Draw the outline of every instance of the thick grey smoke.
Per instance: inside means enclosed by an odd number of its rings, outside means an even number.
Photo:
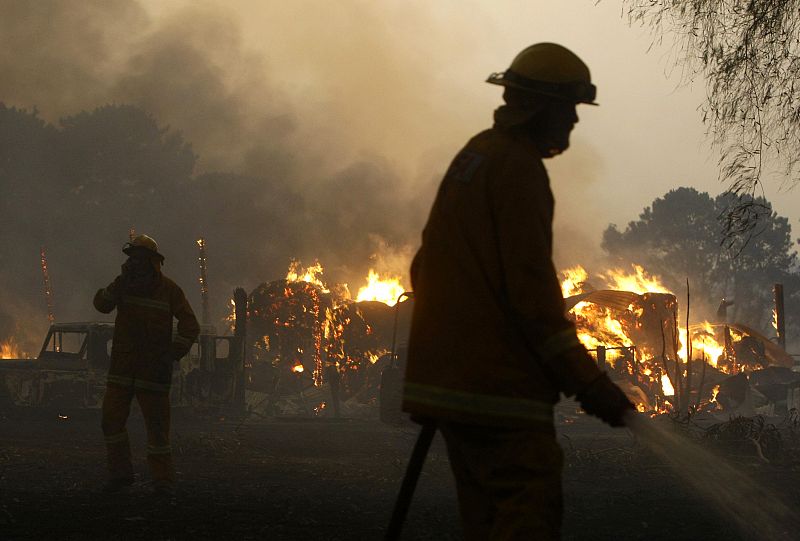
[[[28,328],[23,339],[32,340],[44,327],[45,318],[38,253],[41,246],[47,247],[58,320],[95,318],[90,302],[93,291],[113,279],[124,257],[119,251],[131,227],[156,237],[167,257],[165,272],[182,284],[199,313],[195,239],[204,235],[207,244],[214,317],[223,317],[232,288],[284,276],[290,257],[310,264],[316,257],[325,265],[329,279],[357,285],[376,261],[396,261],[392,272],[403,272],[402,263],[417,240],[437,175],[428,175],[422,189],[411,190],[400,169],[379,155],[337,156],[347,145],[348,127],[343,117],[340,133],[328,129],[312,144],[314,118],[302,118],[287,94],[274,84],[268,58],[245,48],[239,22],[215,7],[189,7],[156,21],[135,1],[53,1],[31,2],[0,1],[0,101],[8,107],[39,111],[39,117],[6,108],[0,129],[8,142],[7,156],[16,166],[2,171],[4,202],[0,280],[0,337]],[[115,157],[129,141],[143,141],[130,156]],[[35,147],[41,150],[19,162],[19,149]],[[160,149],[142,148],[155,138],[162,142]],[[22,124],[31,126],[30,138],[19,131]],[[100,113],[91,111],[109,104],[116,105]],[[49,137],[57,142],[50,147],[41,139]],[[143,111],[153,116],[148,126]],[[165,133],[152,135],[158,125]],[[51,157],[46,148],[58,149]]]

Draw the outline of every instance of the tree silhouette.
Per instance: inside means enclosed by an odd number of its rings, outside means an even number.
[[[684,65],[687,79],[701,73],[706,79],[707,99],[703,108],[703,117],[715,144],[721,149],[720,176],[728,185],[729,198],[720,215],[725,227],[725,243],[741,245],[740,238],[748,239],[756,233],[761,219],[769,220],[770,210],[757,202],[764,172],[780,166],[793,184],[797,184],[800,159],[800,86],[796,82],[800,61],[800,0],[735,0],[724,2],[708,0],[626,0],[630,20],[652,27],[659,39],[667,32],[677,35],[676,60]]]
[[[72,194],[80,205],[89,208],[112,204],[138,205],[157,192],[191,178],[196,159],[189,144],[184,141],[181,134],[160,126],[151,115],[136,107],[125,105],[109,105],[60,120],[60,148],[64,179],[64,195]]]
[[[770,211],[760,220],[759,231],[738,252],[736,257],[721,244],[724,237],[715,218],[721,210],[729,206],[732,195],[725,193],[713,198],[692,188],[680,187],[658,198],[621,232],[615,225],[610,225],[604,233],[602,247],[616,261],[639,263],[664,278],[666,285],[676,292],[684,292],[686,277],[690,280],[693,298],[702,304],[708,318],[722,298],[735,299],[734,315],[739,321],[766,329],[771,322],[772,287],[775,282],[785,283],[787,292],[797,292],[800,280],[797,270],[798,259],[791,238],[791,228],[787,219],[772,212],[770,202],[760,198],[753,202]]]

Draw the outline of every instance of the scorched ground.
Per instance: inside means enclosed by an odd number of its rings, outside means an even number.
[[[9,410],[0,415],[0,538],[12,540],[55,539],[183,539],[366,540],[381,539],[417,431],[413,425],[394,427],[372,420],[323,419],[269,420],[176,415],[173,437],[180,485],[175,500],[155,501],[148,490],[143,448],[134,447],[139,483],[130,494],[111,497],[101,494],[104,456],[97,412],[59,413],[36,410]],[[683,539],[747,539],[712,503],[693,494],[666,465],[637,446],[629,433],[609,430],[566,405],[559,408],[559,438],[566,455],[565,487],[566,497],[565,540],[625,539],[676,540]],[[406,540],[444,540],[460,538],[454,489],[442,443],[437,439],[426,463],[404,534]],[[795,509],[800,502],[796,486],[800,478],[794,452],[786,448],[769,462],[762,460],[751,445],[733,443],[717,449]],[[141,417],[136,412],[131,423],[135,442],[144,442]]]

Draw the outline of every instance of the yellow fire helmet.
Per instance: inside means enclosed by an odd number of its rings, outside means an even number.
[[[163,263],[165,257],[157,251],[159,250],[157,242],[151,237],[144,234],[140,234],[124,245],[122,251],[129,256],[134,255],[144,255],[157,258]]]
[[[595,105],[596,87],[592,83],[589,69],[579,57],[564,47],[553,43],[539,43],[527,47],[516,56],[509,67],[505,72],[491,73],[486,82],[571,101]]]

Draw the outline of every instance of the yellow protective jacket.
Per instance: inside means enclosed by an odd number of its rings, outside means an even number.
[[[422,245],[412,265],[412,282],[415,296],[404,391],[403,409],[415,416],[479,424],[552,427],[552,408],[560,393],[575,394],[601,374],[578,341],[573,323],[566,319],[561,289],[552,261],[552,224],[554,204],[547,174],[537,149],[527,137],[496,126],[475,136],[454,159],[441,183],[422,237]],[[577,369],[560,367],[565,356],[579,359]]]
[[[159,273],[156,283],[149,294],[145,296],[133,295],[125,292],[120,277],[107,287],[98,291],[94,298],[94,308],[103,313],[109,313],[116,308],[116,314],[108,383],[157,392],[168,392],[172,378],[173,362],[184,356],[198,337],[200,328],[197,320],[181,288],[170,279]],[[177,334],[173,335],[173,318],[177,319]]]

